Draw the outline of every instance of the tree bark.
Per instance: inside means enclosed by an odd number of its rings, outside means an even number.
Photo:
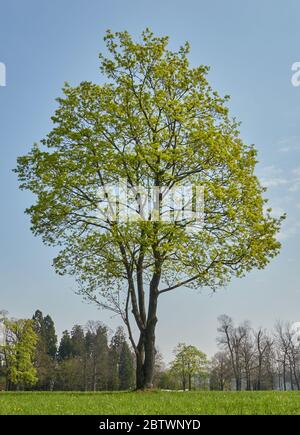
[[[137,347],[136,358],[136,389],[140,389],[144,390],[153,388],[153,382],[155,359],[155,339],[154,328],[151,328],[150,331],[146,331],[145,335],[141,334],[140,342]]]
[[[284,391],[286,391],[286,361],[284,357],[283,364],[283,383]]]
[[[141,250],[136,270],[137,274],[137,296],[136,294],[132,268],[126,257],[126,250],[121,243],[120,248],[127,274],[128,284],[128,294],[125,311],[125,322],[128,329],[130,340],[134,347],[136,358],[136,389],[148,389],[153,388],[153,382],[155,362],[155,331],[157,320],[157,307],[159,292],[159,284],[161,276],[161,269],[162,263],[160,255],[157,249],[157,244],[153,244],[154,270],[149,287],[149,298],[148,311],[146,316],[144,287],[143,278],[143,265],[144,255],[143,250]],[[132,333],[128,314],[129,300],[131,301],[132,311],[136,324],[139,329],[140,335],[137,346],[135,344]]]
[[[149,389],[153,388],[153,381],[155,362],[155,330],[157,321],[157,317],[158,287],[159,277],[155,273],[150,284],[149,306],[147,320],[144,330],[140,332],[140,336],[136,351],[136,389]]]

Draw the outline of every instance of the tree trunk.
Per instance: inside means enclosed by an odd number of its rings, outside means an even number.
[[[136,355],[136,389],[143,389],[144,385],[144,376],[143,363],[140,356],[138,355]]]
[[[141,334],[140,337],[139,342],[137,346],[136,357],[136,389],[143,389],[144,387],[144,360],[145,356],[144,347],[144,341],[143,334]]]
[[[152,327],[145,331],[145,333],[141,335],[137,348],[136,357],[136,389],[149,389],[153,388],[153,381],[155,362],[155,322]]]
[[[262,363],[260,359],[259,364],[258,371],[257,386],[257,390],[261,390],[261,386],[262,370]]]
[[[188,379],[188,384],[189,382],[188,387],[189,391],[193,390],[192,389],[192,386],[191,375],[189,372]]]
[[[96,364],[95,357],[94,355],[93,364],[93,382],[92,380],[93,386],[93,391],[96,391],[97,389],[97,379]]]
[[[284,391],[286,391],[286,363],[284,359],[283,364],[283,383]]]
[[[146,336],[145,343],[145,351],[144,374],[144,386],[146,389],[149,388],[153,388],[153,381],[155,362],[155,325],[154,327],[150,329]]]
[[[156,314],[157,310],[158,291],[156,285],[150,285],[150,295],[148,315],[146,325],[143,331],[141,332],[136,352],[136,389],[149,389],[153,388],[153,381],[155,362],[155,331],[157,320]]]

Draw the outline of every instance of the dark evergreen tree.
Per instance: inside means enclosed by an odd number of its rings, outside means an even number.
[[[60,360],[64,360],[70,358],[72,355],[72,343],[70,335],[68,331],[66,329],[63,333],[60,343],[58,351],[58,359]]]
[[[76,324],[71,331],[64,330],[57,350],[57,339],[54,322],[48,314],[45,318],[40,310],[36,310],[33,316],[33,325],[38,338],[34,363],[37,371],[38,382],[35,388],[41,390],[95,390],[124,390],[132,388],[134,384],[132,355],[125,336],[123,328],[118,327],[108,346],[108,331],[106,326],[98,321],[89,321],[85,328]]]
[[[55,360],[57,349],[57,337],[55,333],[55,329],[53,319],[48,315],[43,318],[43,313],[37,309],[33,316],[33,327],[37,335],[37,342],[35,354],[35,366],[37,371],[38,381],[35,388],[45,390],[52,389],[55,381]]]
[[[108,357],[109,361],[108,380],[108,390],[119,390],[119,363],[122,346],[125,340],[125,336],[124,331],[122,327],[118,327],[116,331],[111,340]]]
[[[53,359],[55,359],[57,351],[57,336],[55,330],[55,326],[53,321],[49,314],[44,317],[44,330],[46,347],[46,351],[49,356]]]
[[[108,356],[108,350],[107,327],[103,324],[101,322],[89,321],[86,327],[87,331],[85,337],[86,360],[84,365],[85,377],[85,389],[94,390],[102,390],[108,388],[108,369],[109,365]]]
[[[131,352],[127,342],[125,340],[122,345],[120,356],[119,365],[119,389],[122,390],[127,390],[132,388],[134,384],[134,375],[133,356]]]
[[[94,338],[93,361],[93,391],[107,389],[108,359],[108,349],[107,328],[104,324],[100,324],[97,329]]]
[[[76,357],[80,357],[83,358],[85,353],[85,339],[84,332],[82,326],[78,325],[76,325],[72,328],[71,335],[72,356]]]

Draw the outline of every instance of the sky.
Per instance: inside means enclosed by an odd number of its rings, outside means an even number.
[[[17,156],[27,153],[34,142],[38,142],[52,129],[50,118],[57,105],[55,98],[59,96],[65,80],[73,86],[85,80],[100,83],[104,81],[99,70],[98,53],[105,50],[103,39],[106,28],[114,31],[127,30],[137,39],[144,28],[149,27],[158,35],[170,35],[170,49],[176,49],[187,40],[191,45],[190,61],[192,65],[208,64],[211,68],[208,78],[212,86],[222,95],[231,94],[230,113],[241,121],[241,138],[257,147],[259,161],[257,173],[268,190],[267,195],[276,215],[286,211],[288,216],[280,236],[282,252],[264,271],[254,271],[213,294],[208,290],[193,291],[181,288],[161,296],[157,329],[157,343],[167,362],[171,357],[173,349],[179,341],[194,344],[210,355],[216,351],[217,317],[225,312],[238,323],[246,319],[255,327],[262,326],[270,330],[278,319],[293,322],[300,321],[299,246],[300,236],[300,87],[292,85],[292,65],[300,60],[299,1],[254,0],[250,1],[228,0],[150,0],[88,0],[12,0],[8,1],[0,0],[0,62],[6,67],[6,86],[0,86],[0,143],[1,149],[0,170],[1,218],[0,233],[0,309],[6,309],[13,317],[30,317],[37,308],[53,316],[59,335],[65,329],[70,329],[75,323],[84,324],[90,319],[101,320],[113,329],[122,321],[84,301],[74,293],[75,283],[71,278],[56,276],[51,265],[56,249],[43,246],[41,239],[32,236],[29,220],[23,210],[33,202],[32,194],[19,191],[16,176],[12,171],[16,164]]]

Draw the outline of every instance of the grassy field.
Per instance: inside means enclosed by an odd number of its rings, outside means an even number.
[[[93,393],[63,392],[0,392],[0,414],[92,414],[96,415],[109,414],[192,414],[300,414],[300,392],[244,392],[170,392],[155,391],[151,392],[101,392]]]

